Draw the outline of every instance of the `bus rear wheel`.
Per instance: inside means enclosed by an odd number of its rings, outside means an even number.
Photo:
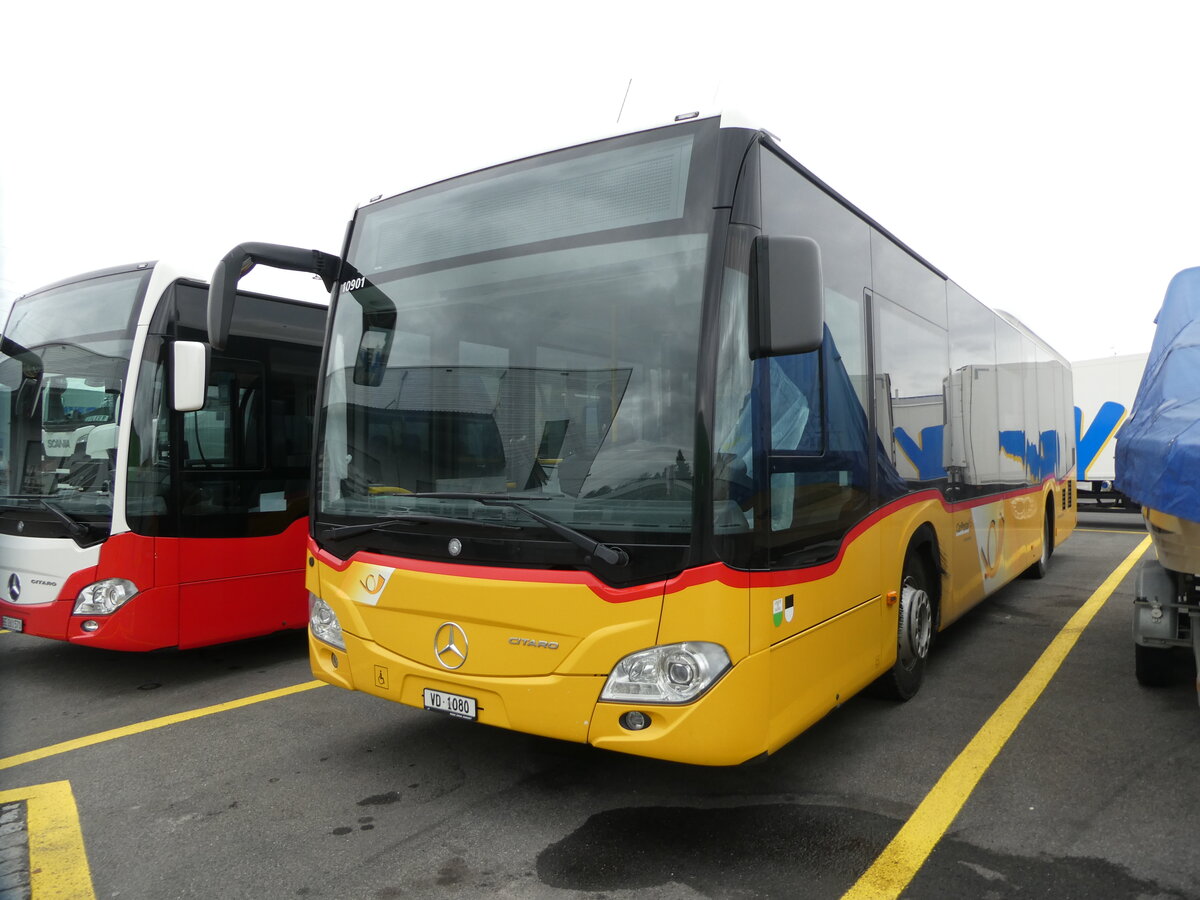
[[[879,679],[877,685],[881,695],[898,700],[908,700],[917,693],[923,681],[926,661],[933,634],[935,617],[934,602],[930,592],[932,585],[928,564],[920,551],[910,549],[905,561],[901,583],[899,606],[896,661],[891,670]]]
[[[1035,579],[1042,579],[1047,575],[1050,559],[1054,549],[1053,542],[1054,537],[1053,528],[1053,515],[1050,505],[1048,504],[1045,512],[1040,556],[1024,573],[1027,577]]]

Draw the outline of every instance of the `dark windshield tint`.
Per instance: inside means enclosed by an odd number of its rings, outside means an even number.
[[[496,269],[484,263],[374,286],[395,305],[397,324],[375,348],[369,318],[355,302],[344,299],[338,308],[325,397],[329,412],[321,485],[327,512],[371,514],[378,497],[417,491],[543,492],[569,502],[576,516],[591,515],[615,525],[687,530],[690,515],[695,376],[705,235],[687,235],[533,255]]]
[[[63,342],[76,344],[102,355],[127,357],[132,343],[132,321],[139,290],[150,273],[148,269],[77,282],[34,294],[15,303],[4,331],[6,338],[28,348]]]
[[[352,258],[359,273],[367,274],[591,233],[671,221],[682,218],[694,135],[684,133],[643,144],[602,150],[580,157],[527,168],[505,169],[485,181],[434,188],[396,204],[384,206],[364,218]]]

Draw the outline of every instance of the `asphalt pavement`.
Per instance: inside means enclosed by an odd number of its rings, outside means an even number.
[[[700,768],[636,758],[466,723],[311,682],[302,632],[194,651],[126,655],[5,633],[0,641],[0,899],[29,896],[20,871],[33,858],[81,871],[100,898],[399,898],[403,897],[674,898],[841,897],[855,886],[1092,594],[1145,537],[1138,516],[1109,512],[1082,514],[1080,529],[1055,552],[1047,579],[1013,582],[937,637],[920,694],[906,704],[857,696],[767,760],[734,768]],[[904,897],[1200,898],[1200,717],[1188,658],[1181,655],[1178,684],[1162,689],[1141,688],[1133,677],[1130,574],[1100,607],[1042,691],[962,797],[962,804],[903,892]],[[74,850],[47,850],[54,827],[77,836]]]

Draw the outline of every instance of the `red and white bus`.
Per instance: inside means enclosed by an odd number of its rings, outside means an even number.
[[[307,613],[302,567],[307,533],[312,415],[326,311],[324,306],[245,292],[237,294],[227,349],[211,354],[206,385],[195,375],[206,369],[191,340],[205,336],[206,285],[159,263],[140,263],[80,275],[31,292],[14,302],[0,349],[0,421],[4,488],[0,501],[0,617],[6,630],[111,649],[130,650],[201,646],[305,626]],[[190,381],[193,400],[180,402],[175,381]]]

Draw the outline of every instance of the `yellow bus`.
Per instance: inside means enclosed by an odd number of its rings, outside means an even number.
[[[238,276],[256,263],[336,273],[318,403],[311,531],[307,557],[311,665],[318,679],[462,719],[644,756],[708,765],[736,764],[775,751],[858,691],[871,686],[902,700],[917,693],[936,634],[1003,584],[1027,570],[1039,576],[1076,523],[1070,365],[1012,317],[989,310],[793,159],[768,132],[698,115],[676,123],[510,162],[366,204],[354,214],[342,257],[264,244],[235,247],[218,266],[209,300],[210,338],[219,347]]]

